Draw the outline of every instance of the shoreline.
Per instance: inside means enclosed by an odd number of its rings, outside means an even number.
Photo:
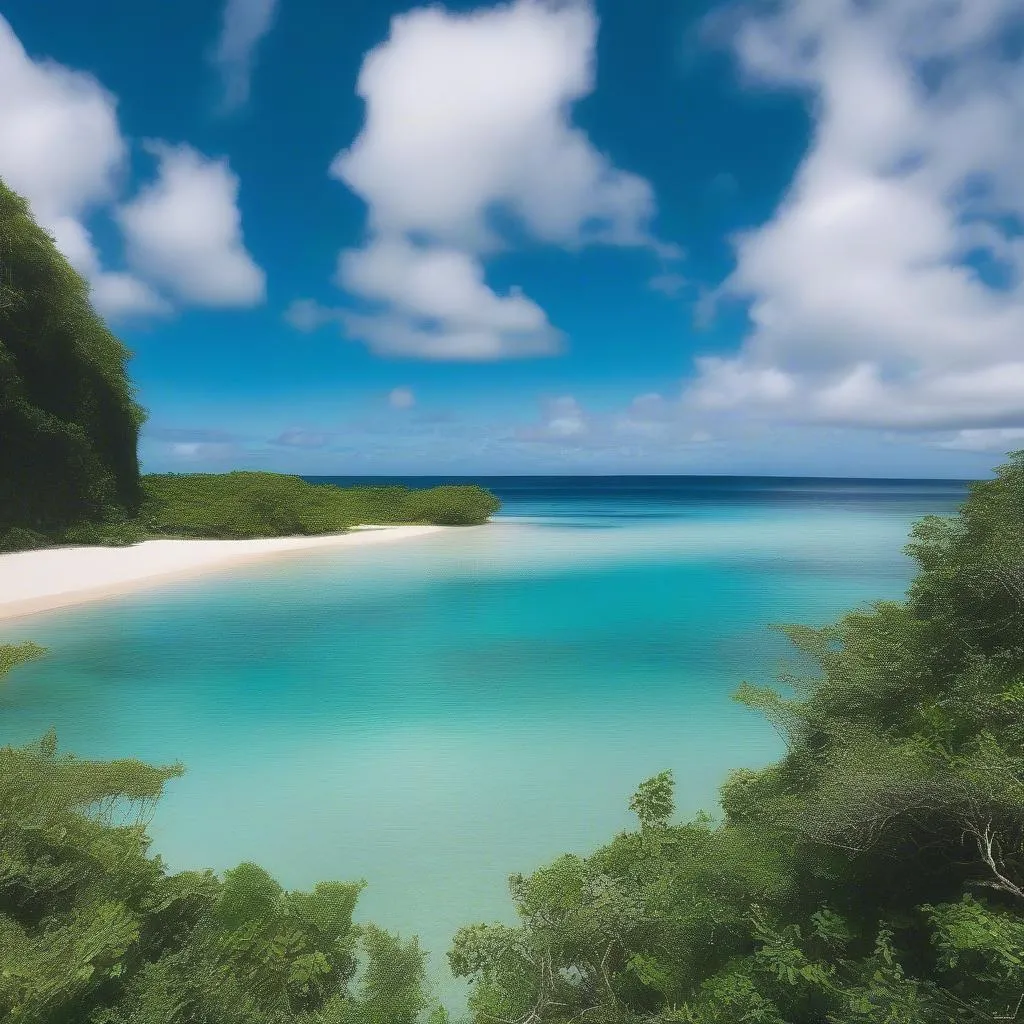
[[[379,543],[389,543],[453,529],[442,525],[362,526],[341,534],[263,538],[239,540],[205,539],[155,539],[124,547],[86,546],[51,548],[0,554],[0,621],[19,619],[57,609],[99,601],[180,579],[201,576],[208,572],[243,565],[294,552],[326,548],[359,547]]]

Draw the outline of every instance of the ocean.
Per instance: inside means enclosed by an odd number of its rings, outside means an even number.
[[[457,1011],[465,990],[446,976],[443,954],[456,927],[479,921],[515,921],[506,885],[509,873],[531,871],[564,852],[584,854],[635,824],[627,805],[638,783],[665,768],[675,772],[679,816],[716,810],[716,789],[731,768],[760,766],[779,756],[782,742],[765,721],[730,699],[740,682],[769,683],[794,657],[772,622],[828,623],[847,609],[902,596],[914,567],[902,552],[912,521],[925,514],[953,514],[967,492],[965,482],[701,477],[481,478],[505,503],[494,523],[368,549],[305,553],[5,624],[0,641],[35,640],[49,648],[48,657],[18,669],[0,690],[0,743],[26,743],[54,725],[62,748],[84,757],[134,756],[154,763],[184,762],[188,774],[170,783],[151,825],[154,847],[174,870],[258,861],[289,888],[307,887],[319,879],[367,879],[356,917],[422,939],[437,993]],[[420,487],[441,480],[402,480]]]

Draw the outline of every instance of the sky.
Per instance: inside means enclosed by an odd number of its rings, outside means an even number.
[[[984,476],[1024,439],[1024,11],[1019,0],[617,0],[517,0],[502,4],[395,5],[386,0],[174,0],[0,0],[0,178],[21,195],[89,285],[94,305],[133,353],[129,371],[149,416],[139,447],[146,472],[260,469],[321,475],[670,473],[962,478]]]

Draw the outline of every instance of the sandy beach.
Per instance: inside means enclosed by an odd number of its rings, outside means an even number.
[[[394,542],[449,529],[431,525],[400,525],[377,527],[361,527],[344,534],[240,540],[153,540],[127,547],[71,547],[0,554],[0,621],[111,597],[164,582],[294,552],[322,548],[342,548]]]

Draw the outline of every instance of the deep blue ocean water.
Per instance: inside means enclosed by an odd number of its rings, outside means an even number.
[[[154,845],[174,869],[258,861],[290,888],[328,878],[368,880],[357,916],[420,938],[433,953],[432,974],[439,992],[457,1009],[462,989],[445,978],[443,952],[459,924],[512,918],[505,880],[514,871],[528,872],[564,852],[585,853],[634,823],[627,804],[638,782],[668,767],[675,771],[680,814],[716,808],[715,790],[730,768],[762,765],[779,754],[780,741],[765,722],[729,698],[741,681],[768,683],[790,655],[785,641],[767,627],[774,622],[825,624],[850,607],[903,594],[913,566],[901,552],[912,522],[925,513],[952,514],[967,492],[963,482],[626,477],[474,479],[494,488],[505,504],[494,523],[361,550],[306,553],[6,624],[0,640],[33,639],[49,647],[49,657],[18,669],[0,691],[0,742],[24,743],[55,725],[61,746],[80,755],[185,762],[188,775],[171,783],[153,822]]]

